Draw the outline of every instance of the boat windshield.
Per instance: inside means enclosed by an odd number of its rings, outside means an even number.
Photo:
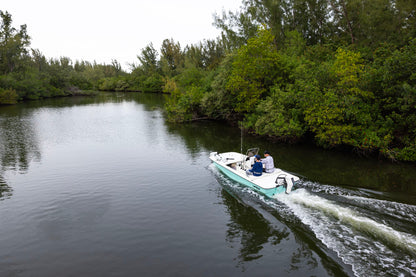
[[[246,155],[246,156],[251,157],[253,157],[258,154],[259,150],[259,148],[251,148],[247,150]]]

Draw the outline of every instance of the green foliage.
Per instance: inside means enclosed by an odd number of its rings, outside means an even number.
[[[167,104],[168,117],[177,121],[188,121],[205,115],[210,118],[236,121],[244,118],[244,126],[255,133],[285,141],[294,142],[304,138],[306,134],[314,136],[317,144],[326,147],[348,146],[362,153],[378,153],[393,160],[415,161],[416,107],[415,94],[416,51],[415,41],[410,41],[408,45],[396,51],[393,44],[383,44],[371,54],[367,49],[360,51],[355,47],[337,47],[333,44],[308,46],[299,32],[286,32],[285,43],[276,49],[272,31],[260,28],[257,35],[251,38],[233,54],[229,53],[211,74],[204,73],[202,64],[187,61],[178,76],[166,83],[165,88],[171,87],[167,92],[173,93]],[[198,52],[194,48],[193,60]],[[205,84],[209,79],[210,85]]]
[[[177,79],[180,86],[183,87],[197,86],[201,86],[203,81],[204,75],[205,74],[204,70],[191,66],[188,67],[183,69],[181,74],[175,79]]]
[[[205,114],[211,118],[218,119],[224,119],[229,120],[233,118],[236,114],[234,110],[235,103],[235,99],[234,97],[227,88],[227,81],[229,80],[234,59],[234,55],[229,54],[231,55],[227,55],[221,63],[217,71],[213,72],[214,74],[210,75],[208,79],[211,85],[211,89],[206,92],[201,100],[201,108]]]
[[[178,122],[189,121],[199,117],[202,113],[202,107],[201,103],[204,95],[209,89],[206,84],[205,79],[210,77],[206,75],[206,71],[190,65],[189,67],[183,69],[182,73],[174,78],[166,78],[163,92],[171,94],[166,103],[166,108],[169,120],[171,121]]]
[[[158,71],[159,71],[158,64],[158,59],[157,61],[158,54],[156,50],[154,48],[152,43],[149,44],[149,45],[144,48],[141,52],[141,56],[138,56],[138,58],[141,63],[143,70],[150,73],[154,73]]]
[[[223,11],[222,15],[215,14],[214,25],[218,28],[222,30],[223,38],[226,42],[227,48],[232,50],[237,49],[244,45],[248,39],[256,35],[259,24],[255,21],[253,17],[248,11],[244,10],[236,13]]]
[[[18,99],[18,96],[15,90],[11,89],[1,89],[0,87],[0,105],[5,104],[16,104]]]
[[[198,45],[194,45],[188,46],[185,49],[184,55],[185,59],[185,68],[190,67],[195,67],[201,69],[205,69],[212,70],[216,68],[221,62],[225,55],[225,47],[223,41],[217,39],[216,41],[212,40],[206,40]]]
[[[110,78],[106,78],[100,79],[98,86],[98,89],[102,91],[116,91],[118,80],[117,78],[109,77]]]
[[[126,73],[122,71],[120,64],[115,60],[109,65],[92,64],[84,61],[72,63],[71,59],[64,57],[57,59],[46,59],[44,55],[38,50],[33,49],[29,50],[30,40],[26,30],[26,25],[21,25],[19,31],[12,26],[12,20],[11,15],[7,12],[0,11],[0,89],[5,90],[11,89],[16,92],[18,100],[33,99],[39,99],[47,97],[67,96],[77,94],[83,94],[82,90],[94,90],[101,86],[106,90],[110,87],[114,90],[124,91],[129,89],[130,83],[125,77]]]
[[[168,116],[168,120],[175,122],[183,122],[193,120],[199,116],[200,104],[201,100],[203,96],[203,92],[201,88],[196,86],[192,86],[188,88],[184,91],[180,91],[174,84],[170,84],[174,89],[171,93],[170,97],[167,98],[166,105],[166,109]]]
[[[141,64],[139,66],[135,66],[131,74],[124,79],[125,86],[124,90],[127,91],[156,92],[161,92],[163,85],[163,78],[161,74],[162,70],[159,62],[157,58],[158,57],[158,53],[154,48],[152,44],[150,44],[142,50],[141,54],[138,58]]]
[[[243,126],[246,128],[254,129],[257,134],[271,136],[289,142],[294,142],[300,139],[305,133],[307,129],[303,119],[303,112],[299,104],[302,96],[294,90],[290,89],[283,91],[277,87],[272,88],[272,95],[261,101],[258,105],[255,112],[247,116]]]
[[[0,20],[1,18],[0,27],[0,74],[7,74],[16,71],[21,70],[25,60],[27,56],[27,48],[30,44],[30,39],[27,33],[27,29],[26,25],[21,25],[19,30],[15,29],[12,25],[12,18],[8,11],[4,12],[0,10]]]
[[[162,72],[167,76],[174,76],[178,74],[181,69],[184,65],[184,56],[179,42],[175,43],[173,39],[169,40],[165,39],[162,44],[161,53],[161,57],[160,61]]]
[[[141,87],[141,91],[146,92],[161,92],[163,84],[163,79],[161,75],[159,74],[155,74],[148,76],[143,82]]]
[[[163,76],[156,71],[145,71],[142,67],[138,67],[129,75],[131,76],[126,76],[126,80],[129,84],[127,90],[131,91],[152,92],[161,92],[163,85]]]
[[[369,128],[373,121],[372,114],[374,110],[372,103],[373,95],[369,92],[359,89],[360,77],[363,71],[363,62],[359,53],[345,50],[340,48],[337,52],[334,62],[329,65],[327,73],[330,79],[334,79],[334,87],[318,89],[316,87],[307,92],[309,105],[305,108],[305,120],[310,128],[316,135],[319,144],[327,147],[331,147],[339,145],[347,145],[360,146],[366,138],[362,136],[361,130]]]
[[[272,32],[277,46],[280,47],[285,41],[287,32],[296,31],[305,39],[307,45],[312,45],[328,43],[335,43],[339,45],[354,44],[374,49],[381,43],[389,42],[399,45],[409,38],[416,36],[416,19],[415,15],[416,7],[416,1],[400,1],[378,0],[365,1],[357,0],[264,0],[244,0],[239,11],[233,12],[224,12],[220,15],[216,15],[214,24],[220,28],[231,44],[238,48],[244,45],[248,40],[256,35],[256,29],[260,26],[264,26]]]
[[[384,151],[391,159],[410,160],[414,157],[416,133],[416,39],[410,41],[408,45],[386,56],[384,51],[379,51],[377,54],[383,58],[376,57],[371,71],[368,77],[370,87],[379,88],[376,95],[377,101],[380,107],[380,117],[377,123],[380,129],[383,129],[391,138],[391,142]]]
[[[260,28],[257,37],[250,38],[246,45],[241,47],[238,51],[234,59],[231,73],[228,80],[226,87],[237,101],[235,105],[235,111],[243,113],[253,111],[256,105],[262,97],[266,96],[271,86],[285,83],[287,78],[285,70],[285,66],[282,62],[276,48],[273,43],[273,37],[270,31]]]

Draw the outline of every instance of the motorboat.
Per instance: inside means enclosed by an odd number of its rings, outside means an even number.
[[[247,174],[247,170],[252,168],[255,160],[255,155],[258,155],[259,148],[249,148],[245,155],[241,153],[233,152],[217,153],[219,152],[211,152],[209,157],[210,159],[220,171],[233,180],[271,198],[276,195],[284,193],[289,194],[300,179],[296,176],[276,167],[272,173],[263,172],[261,176],[255,176]]]

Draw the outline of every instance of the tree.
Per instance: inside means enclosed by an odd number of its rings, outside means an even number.
[[[179,42],[175,43],[173,39],[165,39],[162,44],[161,51],[161,64],[163,73],[168,76],[174,76],[178,74],[180,69],[184,66],[184,56]]]
[[[152,43],[151,43],[141,50],[141,55],[136,57],[140,60],[140,65],[134,68],[131,74],[131,81],[134,90],[138,90],[146,92],[162,92],[163,80],[161,73],[160,64],[158,60],[158,52],[154,48]]]
[[[287,32],[296,30],[301,34],[307,43],[311,45],[325,42],[331,35],[333,30],[332,26],[330,10],[328,8],[329,0],[243,0],[243,6],[240,11],[234,13],[230,12],[229,13],[223,12],[222,17],[216,15],[215,20],[215,26],[223,30],[223,32],[229,40],[234,41],[234,44],[239,47],[246,43],[248,39],[256,35],[257,29],[261,26],[265,26],[270,29],[275,39],[276,46],[279,47],[285,41]]]
[[[141,55],[136,57],[139,59],[139,60],[144,71],[147,72],[151,73],[155,73],[159,71],[158,58],[158,54],[157,50],[155,50],[152,43],[148,44],[145,48],[141,50]]]
[[[327,0],[293,0],[291,4],[290,9],[287,14],[289,29],[291,31],[295,30],[299,32],[308,45],[313,45],[326,42],[330,38],[332,30],[330,19],[330,15],[328,7],[330,2]],[[287,34],[288,28],[286,28],[285,34]]]
[[[276,86],[271,89],[272,91],[271,95],[260,101],[253,113],[249,114],[244,122],[245,127],[248,128],[253,129],[257,134],[270,136],[282,141],[293,142],[300,140],[306,131],[307,129],[303,119],[303,111],[302,107],[299,103],[301,99],[299,99],[303,96],[293,89],[292,88],[288,88],[283,91]]]
[[[367,47],[377,47],[380,43],[393,41],[398,43],[401,39],[405,20],[402,13],[398,11],[398,5],[396,5],[396,1],[384,0],[363,1],[359,0],[330,0],[330,9],[333,15],[333,23],[337,30],[335,34],[345,41],[351,44],[356,44]]]
[[[0,105],[5,104],[16,104],[18,99],[18,96],[15,90],[11,89],[1,89],[0,87]]]
[[[365,151],[371,151],[383,147],[387,142],[382,139],[378,134],[373,122],[377,117],[378,110],[374,104],[374,95],[370,92],[361,89],[360,85],[364,70],[363,61],[360,53],[339,48],[336,54],[335,61],[326,65],[330,85],[326,88],[322,86],[311,86],[311,88],[307,93],[308,104],[305,108],[305,120],[309,127],[314,133],[319,144],[326,147],[332,147],[342,145],[348,145],[356,147]]]
[[[47,62],[46,57],[37,49],[32,49],[32,61],[39,72],[41,72],[45,70],[48,65]]]
[[[274,38],[269,29],[260,28],[257,36],[248,40],[247,45],[240,48],[237,53],[234,59],[231,73],[226,87],[235,98],[237,100],[235,104],[235,111],[242,113],[246,113],[252,111],[260,99],[268,94],[270,87],[276,84],[283,84],[287,81],[287,77],[285,66],[282,62],[274,44]]]
[[[198,44],[200,45],[194,45],[186,46],[184,53],[185,59],[185,67],[189,67],[192,66],[198,68],[206,68],[205,58],[204,56],[202,43]]]
[[[220,39],[215,40],[204,40],[204,42],[201,46],[202,52],[202,61],[205,68],[211,70],[216,68],[224,57],[226,53],[226,49],[224,45]]]
[[[234,12],[228,12],[223,11],[222,15],[215,14],[214,21],[214,26],[222,30],[222,37],[223,41],[227,44],[227,48],[232,51],[239,48],[247,42],[247,40],[255,35],[259,26],[259,24],[250,12],[246,10]]]
[[[7,12],[0,11],[1,22],[0,25],[0,74],[6,74],[15,71],[17,67],[22,66],[22,60],[26,57],[28,53],[27,48],[30,44],[30,38],[27,33],[27,29],[26,25],[21,25],[20,30],[16,30],[12,25],[12,16]]]
[[[289,26],[287,17],[288,17],[290,5],[290,1],[280,0],[244,0],[247,12],[251,14],[251,16],[259,26],[263,25],[270,29],[274,37],[277,46],[284,41],[285,32],[289,30],[288,28]]]
[[[400,29],[396,30],[401,34],[400,38],[405,38],[407,39],[416,37],[416,1],[406,0],[396,0],[394,8],[395,14],[398,18],[398,22],[400,22]]]
[[[416,161],[416,61],[416,39],[413,39],[404,47],[391,53],[388,57],[382,56],[382,62],[377,68],[374,79],[375,85],[379,90],[376,96],[380,106],[380,120],[377,122],[380,129],[385,130],[386,134],[392,139],[388,146],[383,149],[383,153],[390,158],[395,159],[412,161]]]

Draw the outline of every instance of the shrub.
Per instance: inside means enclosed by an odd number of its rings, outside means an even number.
[[[0,87],[0,104],[16,104],[18,100],[18,96],[15,90],[13,89],[1,89]]]

